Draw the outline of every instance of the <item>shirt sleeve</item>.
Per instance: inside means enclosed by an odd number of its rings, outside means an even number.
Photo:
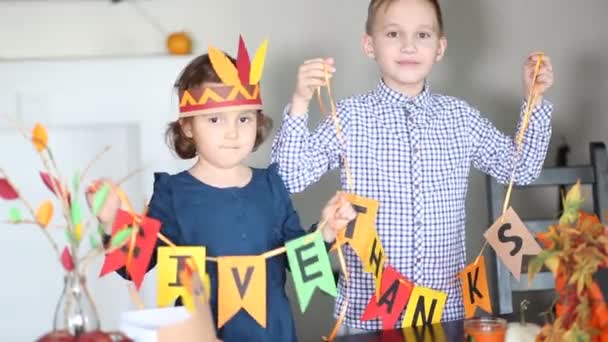
[[[334,122],[329,116],[322,121],[312,134],[308,128],[308,114],[298,117],[290,117],[289,112],[289,105],[284,112],[284,120],[273,143],[271,155],[272,162],[277,164],[279,174],[282,178],[288,191],[292,193],[301,192],[309,185],[319,180],[325,172],[337,168],[340,164],[340,157],[343,153]],[[336,111],[343,138],[347,136],[350,111],[344,102],[338,102]]]
[[[522,143],[521,150],[517,154],[516,136],[508,137],[496,129],[488,119],[483,117],[476,109],[469,107],[469,125],[472,150],[472,164],[481,171],[495,178],[501,183],[505,184],[509,182],[515,168],[514,181],[516,185],[525,185],[534,181],[539,175],[543,165],[551,136],[551,117],[553,105],[544,99],[541,104],[537,105],[531,113],[528,126],[525,131]],[[517,135],[523,122],[523,109],[518,126]]]

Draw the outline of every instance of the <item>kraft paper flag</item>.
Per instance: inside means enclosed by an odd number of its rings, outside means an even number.
[[[516,213],[510,206],[506,213],[497,220],[484,234],[485,237],[505,265],[519,282],[521,273],[523,255],[536,255],[540,253],[542,249]]]
[[[361,318],[362,321],[365,321],[380,317],[382,320],[384,330],[395,328],[395,324],[407,303],[414,286],[414,284],[405,279],[399,272],[389,265],[387,265],[382,278],[380,296],[377,301],[375,293],[373,294]]]
[[[375,290],[376,298],[380,298],[379,293],[380,293],[381,281],[383,276],[384,266],[387,257],[381,244],[380,239],[375,229],[373,233],[373,238],[366,252],[366,256],[365,261],[363,264],[363,270],[372,274],[374,278]]]
[[[338,294],[329,258],[321,235],[318,231],[293,240],[288,241],[285,245],[292,276],[300,306],[302,313],[306,310],[314,291],[317,287],[323,291],[334,297]]]
[[[217,258],[219,283],[218,294],[218,328],[220,328],[242,308],[248,312],[262,327],[266,327],[266,258],[263,256],[231,256]]]
[[[156,245],[157,235],[161,227],[161,223],[157,220],[145,216],[142,221],[139,233],[135,236],[133,260],[128,271],[131,279],[139,290],[144,276],[148,268],[153,251]],[[120,268],[126,265],[127,257],[132,238],[129,235],[129,241],[122,247],[106,255],[100,275],[101,277]],[[116,217],[113,227],[112,236],[113,240],[119,233],[134,223],[135,219],[133,215],[123,210],[119,210]]]
[[[413,290],[407,305],[405,316],[401,327],[419,326],[426,324],[431,324],[440,322],[447,298],[447,294],[442,292],[436,291],[429,288],[416,286]]]
[[[379,202],[373,199],[361,197],[349,193],[345,195],[357,213],[356,218],[350,222],[345,229],[341,231],[340,235],[343,237],[345,242],[350,244],[353,249],[359,257],[364,265],[369,261],[365,259],[368,257],[368,249],[376,233],[375,225],[379,204]]]
[[[476,308],[480,307],[488,313],[492,314],[490,295],[488,286],[487,275],[484,256],[480,256],[476,263],[474,262],[466,266],[461,273],[463,299],[465,308],[465,317],[470,318],[474,316]]]
[[[165,246],[157,248],[157,305],[161,308],[172,304],[177,298],[181,296],[185,305],[191,313],[194,309],[194,304],[190,297],[190,292],[182,282],[179,275],[186,267],[186,260],[193,260],[198,271],[197,276],[205,275],[205,262],[206,252],[205,247],[199,246],[194,246],[190,247],[182,246],[174,247]]]

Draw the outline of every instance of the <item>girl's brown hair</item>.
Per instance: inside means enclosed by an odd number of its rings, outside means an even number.
[[[368,9],[368,14],[367,19],[365,25],[365,30],[368,35],[372,34],[373,29],[373,25],[376,17],[377,12],[382,8],[386,9],[393,3],[398,0],[371,0]],[[434,8],[436,15],[439,27],[439,33],[443,35],[444,33],[444,27],[442,13],[440,5],[438,0],[428,0]]]
[[[194,88],[199,86],[204,83],[221,83],[220,79],[213,68],[208,53],[197,57],[189,63],[181,73],[175,83],[174,86],[178,92]],[[165,134],[165,138],[168,145],[181,159],[189,159],[194,158],[197,154],[196,146],[193,139],[186,136],[179,119],[170,123],[167,128]],[[253,150],[255,151],[266,139],[272,128],[272,119],[264,114],[261,110],[256,110],[257,124],[257,132]],[[236,60],[227,54],[226,55],[236,66]],[[182,120],[192,120],[191,116],[181,119]]]

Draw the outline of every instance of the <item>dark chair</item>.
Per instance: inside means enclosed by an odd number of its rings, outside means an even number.
[[[574,184],[579,180],[583,184],[589,185],[592,190],[593,207],[594,213],[603,220],[608,210],[608,158],[605,143],[592,142],[590,146],[590,164],[578,166],[550,167],[543,169],[537,179],[531,184],[524,186],[514,186],[514,190],[535,187],[553,187],[568,186]],[[501,315],[513,313],[514,299],[514,294],[535,291],[554,292],[554,279],[552,274],[546,269],[541,270],[535,278],[530,287],[528,287],[527,274],[523,273],[528,269],[525,257],[520,282],[514,278],[492,250],[490,261],[495,265],[494,280],[491,276],[489,281],[493,281],[494,289],[493,304],[494,312]],[[498,183],[494,178],[487,176],[489,208],[491,225],[502,213],[502,207],[506,192],[506,186]],[[534,234],[538,232],[546,231],[549,226],[556,223],[557,219],[553,218],[528,220],[522,217],[527,228]],[[491,272],[493,267],[489,267],[487,272]]]

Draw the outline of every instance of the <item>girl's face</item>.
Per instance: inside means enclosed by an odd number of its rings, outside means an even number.
[[[182,127],[186,135],[194,140],[199,157],[208,163],[220,169],[229,169],[237,166],[241,164],[243,160],[247,158],[253,149],[256,138],[257,130],[257,116],[255,111],[229,111],[195,116],[190,120],[186,120],[182,121]]]

